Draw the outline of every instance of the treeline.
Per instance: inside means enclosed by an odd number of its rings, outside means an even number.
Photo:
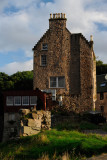
[[[2,72],[0,72],[0,91],[11,90],[26,90],[33,89],[33,71],[25,71],[21,72],[18,72],[10,76]]]
[[[99,75],[103,74],[107,74],[107,64],[104,64],[101,60],[97,60],[99,61],[96,61],[96,74]]]
[[[0,72],[0,91],[11,90],[26,90],[33,89],[33,71],[25,71],[21,72],[18,72],[10,76],[2,72]],[[101,60],[97,60],[96,63],[96,71],[97,75],[104,74],[106,74],[107,72],[107,64],[104,64]]]

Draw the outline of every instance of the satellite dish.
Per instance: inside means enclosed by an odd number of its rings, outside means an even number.
[[[105,76],[105,80],[107,80],[107,73]]]

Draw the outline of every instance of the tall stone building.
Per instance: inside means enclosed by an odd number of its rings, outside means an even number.
[[[84,36],[80,33],[76,33],[76,34],[70,32],[66,27],[66,22],[67,20],[65,14],[59,13],[57,14],[50,14],[49,24],[49,28],[33,48],[34,54],[34,77],[33,81],[34,89],[38,88],[47,92],[51,92],[53,100],[55,100],[61,102],[60,105],[63,105],[71,107],[73,111],[77,112],[81,112],[94,109],[96,107],[94,106],[96,99],[96,64],[95,55],[93,49],[93,42],[92,35],[89,43]]]

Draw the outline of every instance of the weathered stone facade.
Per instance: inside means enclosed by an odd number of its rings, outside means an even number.
[[[95,73],[96,75],[95,64],[95,57],[93,49],[93,39],[89,43],[86,39],[81,33],[77,34],[73,34],[69,32],[69,31],[66,27],[66,21],[65,14],[55,14],[54,13],[53,18],[51,14],[49,21],[49,28],[43,36],[34,47],[33,49],[34,53],[34,76],[33,83],[34,89],[38,88],[41,90],[52,89],[56,89],[56,93],[57,101],[61,95],[62,97],[63,105],[69,106],[72,107],[72,110],[78,112],[82,112],[94,108],[94,98],[96,95],[96,78]],[[65,79],[65,87],[62,88],[58,87],[50,87],[50,77],[58,77],[62,75]],[[41,55],[46,55],[46,65],[44,66],[41,65]],[[48,49],[43,51],[42,47],[43,43],[48,45]]]

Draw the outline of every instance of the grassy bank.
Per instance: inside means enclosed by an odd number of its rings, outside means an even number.
[[[48,131],[42,132],[40,134],[32,136],[26,137],[24,137],[19,140],[14,141],[10,141],[6,143],[2,144],[0,144],[0,159],[5,160],[9,159],[14,160],[21,159],[38,159],[45,156],[48,159],[53,159],[57,160],[58,159],[60,160],[63,155],[69,156],[70,159],[80,159],[80,157],[87,156],[89,156],[102,153],[103,152],[107,152],[107,137],[103,137],[94,135],[86,135],[76,131],[63,131],[52,130]]]

